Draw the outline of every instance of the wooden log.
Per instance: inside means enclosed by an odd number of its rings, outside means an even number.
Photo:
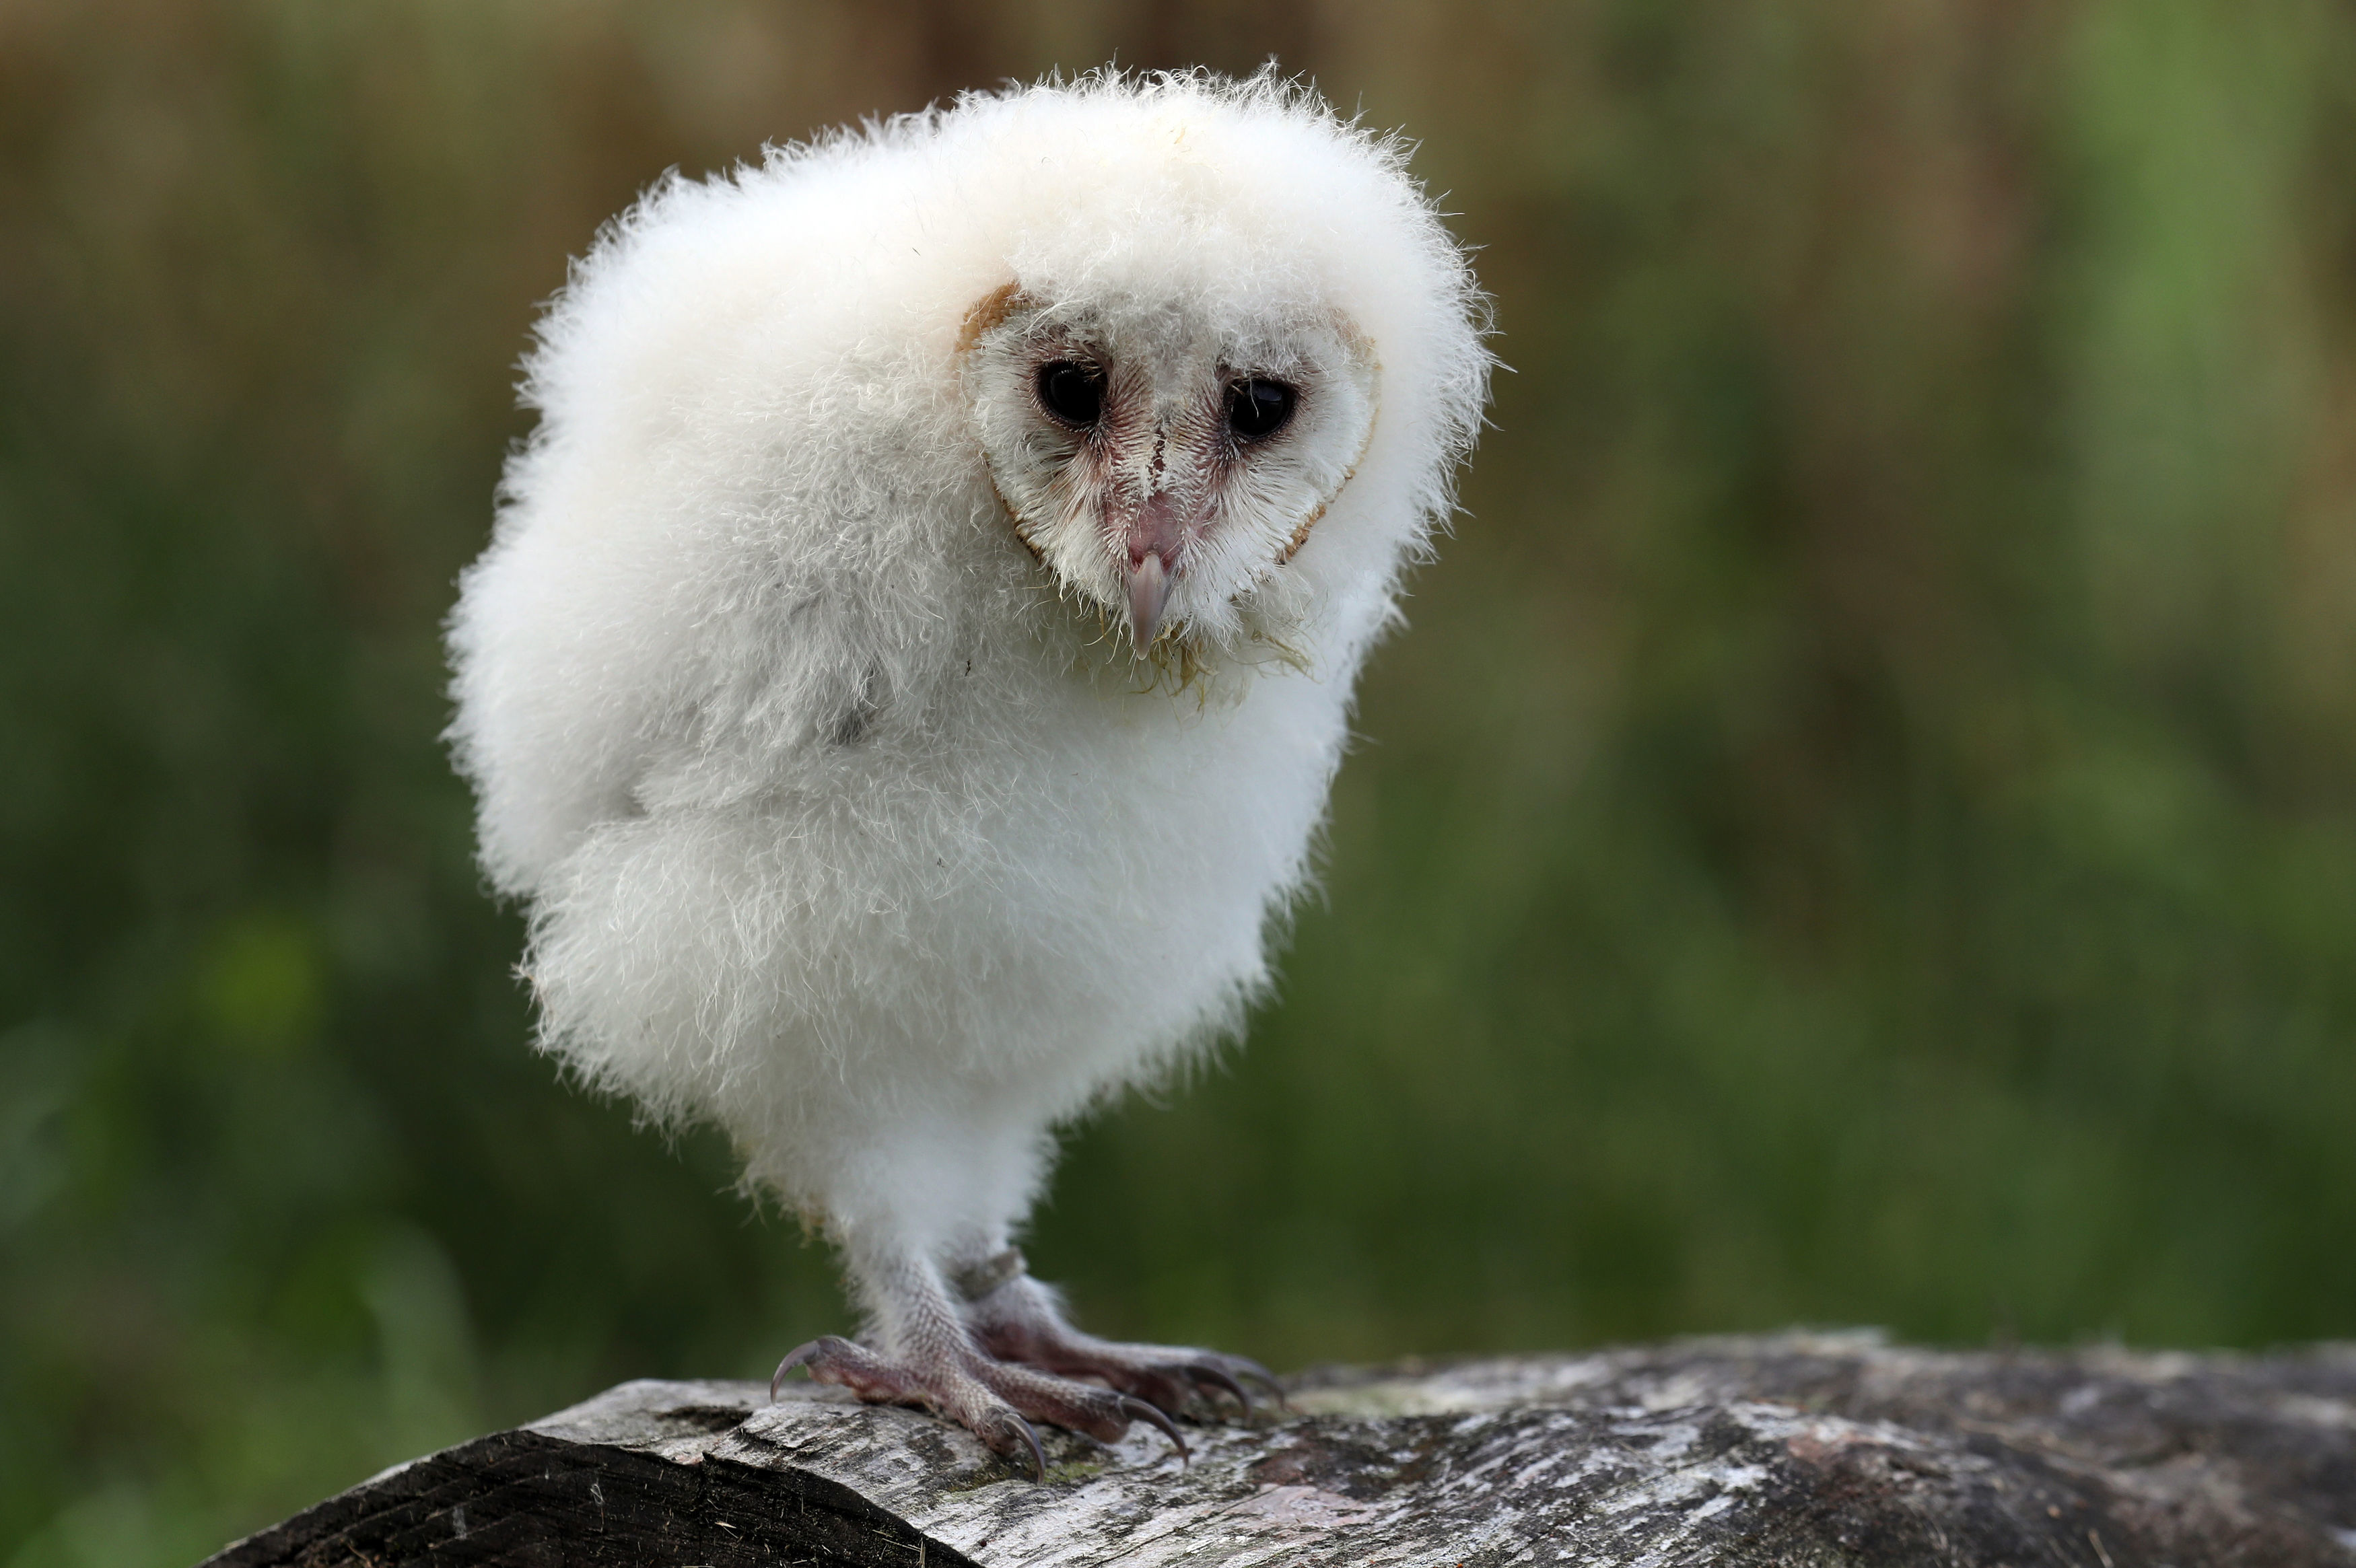
[[[394,1469],[216,1555],[205,1568],[391,1568],[409,1564],[709,1565],[794,1564],[1055,1568],[1078,1564],[1917,1564],[2343,1568],[2356,1563],[2356,1345],[2259,1357],[2084,1351],[1958,1354],[1890,1347],[1870,1335],[1790,1335],[1610,1351],[1312,1372],[1292,1381],[1290,1413],[1265,1412],[1251,1424],[1190,1426],[1191,1464],[1141,1425],[1115,1448],[1046,1432],[1050,1475],[1039,1485],[945,1422],[798,1383],[773,1406],[758,1384],[635,1381],[519,1430],[487,1436]]]

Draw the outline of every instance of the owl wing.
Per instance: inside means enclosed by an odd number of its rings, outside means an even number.
[[[881,652],[866,571],[796,548],[797,539],[841,529],[800,528],[771,515],[755,530],[724,517],[645,517],[603,506],[565,509],[570,486],[529,483],[514,485],[493,546],[465,575],[450,629],[457,712],[449,734],[459,767],[476,786],[483,860],[497,887],[529,896],[598,824],[652,814],[727,806],[783,789],[818,785],[832,754],[866,744],[892,698],[891,661]]]

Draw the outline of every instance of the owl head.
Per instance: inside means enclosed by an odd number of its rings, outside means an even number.
[[[965,309],[958,339],[958,376],[981,458],[1008,528],[1070,596],[1096,608],[1141,658],[1162,644],[1232,648],[1258,637],[1280,643],[1317,596],[1317,576],[1295,563],[1396,563],[1402,517],[1418,535],[1477,413],[1485,355],[1479,346],[1476,300],[1459,253],[1403,169],[1400,148],[1338,122],[1312,94],[1266,76],[1247,83],[1183,76],[1137,82],[1110,79],[967,106],[973,123],[1010,152],[992,162],[1010,173],[1006,219],[996,227],[1006,275]],[[1334,508],[1360,478],[1379,432],[1420,457],[1365,476],[1392,505]]]

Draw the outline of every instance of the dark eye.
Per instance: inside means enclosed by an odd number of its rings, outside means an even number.
[[[1098,422],[1102,414],[1105,382],[1102,372],[1092,366],[1071,360],[1057,360],[1041,367],[1037,379],[1037,394],[1042,406],[1058,420],[1075,427],[1088,428]]]
[[[1229,429],[1237,437],[1248,441],[1267,438],[1283,428],[1292,417],[1298,398],[1294,388],[1272,379],[1254,379],[1231,384],[1226,394],[1226,419]]]

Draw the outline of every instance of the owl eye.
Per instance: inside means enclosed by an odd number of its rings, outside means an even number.
[[[1241,440],[1257,441],[1272,435],[1288,424],[1294,412],[1297,400],[1296,389],[1283,382],[1263,379],[1252,379],[1231,384],[1226,392],[1226,415],[1229,430]]]
[[[1037,376],[1037,396],[1042,406],[1059,421],[1082,429],[1093,427],[1102,417],[1105,379],[1101,371],[1093,366],[1072,360],[1057,360],[1041,367]]]

